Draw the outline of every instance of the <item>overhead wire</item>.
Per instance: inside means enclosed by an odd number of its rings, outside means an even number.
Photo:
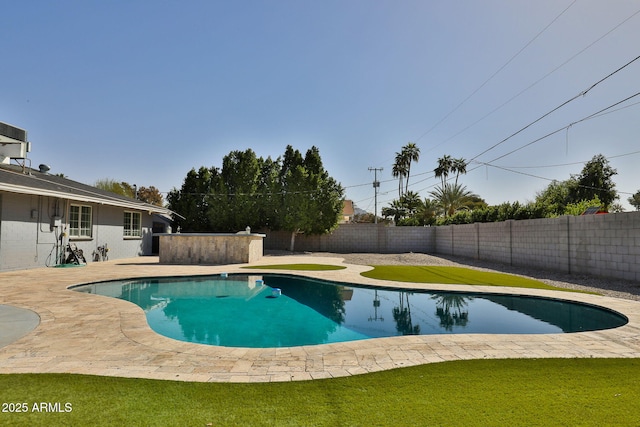
[[[481,162],[475,159],[468,161],[480,165],[469,170],[469,172],[483,166],[494,166],[501,169],[508,170],[507,168],[491,164],[494,162],[523,149],[582,122],[631,107],[640,103],[640,102],[635,103],[610,111],[613,108],[624,103],[640,95],[640,91],[634,94],[567,125],[548,133],[543,136],[532,141],[487,162]],[[616,73],[634,61],[640,59],[640,55],[624,66],[611,73],[606,77],[595,83],[582,93],[588,92],[600,83]],[[435,177],[432,171],[413,174],[414,177],[429,174],[430,176],[420,180],[412,182],[411,187]],[[353,188],[372,184],[367,183],[344,187],[345,188]],[[425,190],[433,187],[438,184],[433,184],[416,191],[419,193]],[[354,203],[359,203],[373,199],[373,197],[368,197]],[[384,192],[378,194],[385,195],[390,193],[395,190],[391,190]],[[386,183],[396,181],[394,179],[380,181]],[[640,153],[640,151],[624,154],[627,155]],[[381,203],[389,202],[391,200],[382,200]],[[610,158],[620,157],[625,155],[613,156]],[[534,175],[529,175],[535,177],[542,178]],[[526,173],[520,173],[526,175]]]
[[[556,16],[531,39],[494,72],[479,86],[474,90],[455,107],[444,116],[429,129],[421,134],[418,138],[412,140],[416,143],[434,130],[460,108],[475,95],[523,52],[564,14],[578,1],[574,0]],[[429,149],[433,149],[447,142],[451,139],[477,123],[477,121],[471,125],[452,137]],[[514,97],[507,102],[509,102],[516,98]],[[491,114],[498,109],[496,109],[488,114]],[[499,110],[504,104],[498,108]],[[486,116],[479,120],[479,121],[485,118]]]
[[[640,95],[640,92],[638,92],[626,98],[600,110],[579,120],[573,122],[565,126],[560,128],[532,141],[517,148],[511,151],[499,156],[488,162],[485,162],[490,164],[505,157],[523,149],[527,147],[543,140],[551,136],[582,122],[601,116],[606,111],[631,99]],[[476,158],[470,160],[470,162],[474,161],[478,156],[474,157]]]
[[[569,166],[586,163],[588,161],[578,161],[572,162],[567,163],[546,165],[526,166],[501,166],[508,169],[540,169],[558,167],[562,167]],[[640,151],[636,151],[628,153],[612,156],[606,156],[607,159],[619,158],[637,154],[640,154]]]
[[[469,162],[473,161],[479,157],[496,148],[522,132],[552,114],[581,96],[585,96],[586,94],[597,86],[633,63],[639,59],[640,59],[640,55],[639,55],[624,65],[593,84],[587,89],[574,96],[526,125],[502,140],[483,151],[470,159]],[[617,105],[637,95],[637,94],[613,105]],[[587,119],[583,119],[574,123],[577,123]],[[505,157],[503,155],[499,158]]]
[[[575,124],[603,114],[609,114],[614,111],[603,112],[640,94],[636,94],[602,110],[544,136],[521,147],[497,158],[489,162],[478,162],[476,159],[502,144],[569,103],[578,98],[585,95],[601,83],[608,79],[640,58],[640,55],[629,62],[593,84],[588,88],[553,109],[509,136],[473,157],[470,161],[497,167],[489,163],[496,161],[539,141],[546,138]],[[451,111],[430,129],[418,137],[415,141],[420,140],[451,115],[472,97],[518,56],[542,34],[574,4],[578,0],[575,0],[558,15],[533,38],[476,89]],[[530,86],[510,99],[507,103],[526,91],[585,51],[611,33],[638,14],[640,10],[638,10],[606,33],[587,46]],[[365,183],[342,187],[345,189],[361,187],[371,185],[371,183]],[[431,177],[421,180],[412,182],[410,186],[414,186],[431,178]],[[482,118],[483,119],[505,105],[505,103]],[[431,172],[430,171],[412,175],[415,176],[424,175]],[[379,182],[384,183],[395,181],[395,179],[390,179]],[[463,130],[464,131],[479,122],[477,121]],[[382,193],[387,194],[393,190]],[[372,198],[362,199],[365,201]],[[444,142],[448,142],[452,137]]]
[[[442,145],[444,143],[449,141],[506,105],[526,91],[530,89],[567,64],[603,39],[640,13],[639,9],[582,49],[539,79],[481,118],[446,140],[436,146]],[[421,139],[429,133],[445,120],[465,103],[519,55],[555,22],[569,9],[577,2],[575,0],[563,10],[533,38],[465,99],[430,129],[413,141],[417,141]],[[475,156],[472,160],[474,160],[520,133],[568,103],[586,94],[601,83],[625,68],[640,57],[636,58],[594,83],[574,97],[554,109],[505,139],[479,154]],[[426,180],[415,181],[411,183],[412,187]],[[424,172],[413,176],[423,175],[430,172]],[[609,114],[615,111],[611,111],[603,114]],[[388,179],[386,182],[393,181]],[[629,106],[621,108],[628,108]]]
[[[498,106],[477,120],[450,137],[432,147],[432,149],[440,146],[458,136],[510,103],[521,95],[529,90],[563,67],[580,55],[603,39],[623,25],[628,21],[640,13],[640,9],[635,12],[598,38],[572,56],[568,59],[557,66],[549,72]],[[584,92],[588,92],[591,88]]]
[[[577,0],[575,0],[563,10],[548,24],[541,30],[508,60],[500,67],[479,86],[473,91],[455,107],[431,127],[417,138],[414,140],[417,142],[430,133],[460,108],[486,85],[514,60],[539,37],[552,25],[569,9],[575,4]]]
[[[550,182],[557,181],[557,179],[548,178],[537,175],[511,169],[504,167],[488,163],[478,162],[483,164],[483,166],[491,167],[518,174],[545,180]],[[584,188],[600,190],[604,190],[602,188],[594,187],[593,186],[579,185],[579,187]],[[626,194],[630,195],[634,193],[621,191],[617,191],[617,193],[622,194]]]
[[[519,147],[492,160],[487,162],[483,162],[473,159],[472,162],[478,164],[478,166],[470,169],[469,172],[477,169],[483,166],[491,166],[505,170],[510,170],[507,168],[495,165],[492,163],[536,143],[541,141],[551,136],[582,122],[589,120],[627,108],[634,105],[640,104],[640,102],[609,111],[615,107],[624,103],[640,95],[640,91],[634,94],[619,101],[571,123],[565,126],[548,133],[545,135]],[[412,185],[415,185],[435,177],[435,173],[433,175],[421,180],[412,182]],[[547,180],[547,178],[542,177],[517,171],[512,172]],[[420,189],[418,193],[427,189],[432,188],[438,184],[436,183]],[[611,157],[612,158],[639,153],[639,151]],[[429,171],[413,175],[416,176],[423,175],[434,172]],[[600,81],[590,87],[588,91],[605,79],[601,79]],[[383,200],[382,203],[388,202],[391,200]],[[616,72],[623,68],[621,66]],[[382,193],[387,195],[390,192]],[[616,74],[613,72],[609,76]]]

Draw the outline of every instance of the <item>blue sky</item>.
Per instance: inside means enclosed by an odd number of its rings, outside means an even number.
[[[179,186],[192,167],[221,166],[223,156],[233,150],[253,149],[259,156],[280,156],[288,143],[304,152],[313,145],[318,146],[326,168],[346,189],[346,195],[362,208],[373,212],[372,167],[382,167],[377,211],[397,196],[397,182],[390,174],[396,152],[409,141],[421,147],[421,159],[411,167],[410,188],[425,197],[439,181],[432,176],[438,158],[446,154],[473,160],[461,182],[491,204],[531,200],[554,179],[563,180],[582,171],[582,162],[603,153],[618,172],[614,179],[624,207],[630,209],[626,199],[640,188],[640,143],[640,95],[602,116],[581,122],[494,161],[501,156],[640,92],[640,59],[513,138],[497,143],[580,93],[640,55],[640,2],[633,0],[480,0],[166,1],[74,1],[0,0],[3,19],[0,34],[3,65],[0,69],[0,120],[28,130],[32,145],[31,164],[49,163],[52,173],[62,173],[75,180],[90,184],[105,178],[159,188],[163,193]]]

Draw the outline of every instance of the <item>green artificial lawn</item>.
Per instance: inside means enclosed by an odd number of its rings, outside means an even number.
[[[316,271],[341,270],[346,268],[345,266],[341,266],[318,264],[307,264],[302,263],[298,264],[284,264],[274,265],[252,266],[241,267],[244,268],[251,269],[272,270],[293,270]]]
[[[571,290],[551,286],[537,280],[509,274],[483,271],[462,267],[440,266],[410,266],[388,265],[373,265],[374,269],[360,274],[366,277],[377,279],[403,282],[426,283],[453,284],[480,285],[515,287],[567,291]]]
[[[272,425],[279,426],[423,426],[428,425],[493,426],[523,425],[532,426],[600,426],[605,425],[640,426],[640,359],[514,359],[461,361],[432,364],[343,378],[287,383],[234,384],[220,383],[191,383],[61,374],[0,374],[2,405],[0,426],[98,425],[103,426],[250,426]],[[68,402],[72,412],[35,412],[33,406],[39,407],[41,401],[63,409]],[[8,404],[27,404],[27,413],[11,412]]]

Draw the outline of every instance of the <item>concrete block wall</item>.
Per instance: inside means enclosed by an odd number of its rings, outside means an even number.
[[[570,218],[570,255],[571,263],[570,268],[572,273],[583,273],[607,277],[613,277],[631,280],[640,281],[640,212],[623,213],[604,215],[594,215]]]
[[[383,224],[343,224],[331,233],[323,235],[297,235],[295,242],[295,251],[350,253],[390,253],[413,252],[428,252],[433,250],[434,234],[434,228],[428,227],[390,227]],[[265,240],[265,250],[289,250],[291,233],[283,231],[263,231],[267,236]]]
[[[478,224],[465,224],[452,227],[453,241],[454,242],[453,251],[456,255],[471,258],[477,258],[479,255]]]
[[[539,219],[520,221],[510,221],[511,250],[512,254],[510,263],[517,266],[537,266],[545,269],[569,273],[569,219],[575,217],[560,217],[556,218]]]
[[[433,252],[436,253],[446,255],[454,255],[454,226],[440,226],[438,227],[432,227],[434,231],[435,237],[435,242],[433,246]]]
[[[296,241],[296,251],[323,251],[340,253],[357,252],[395,253],[410,252],[430,253],[469,258],[576,274],[585,274],[640,281],[640,211],[615,214],[575,216],[553,218],[431,227],[394,227],[370,224],[343,224],[331,234],[320,236],[297,236]],[[288,249],[290,234],[281,232],[266,232],[265,249]]]
[[[475,224],[475,236],[473,227],[469,225],[457,225],[437,228],[436,236],[435,253],[474,258],[517,266],[538,268],[574,274],[587,274],[629,280],[640,281],[640,211],[615,214],[575,216],[566,216],[554,218]],[[477,255],[473,255],[473,239],[477,239]]]
[[[478,258],[484,260],[495,262],[511,263],[511,240],[510,233],[512,220],[507,222],[485,223],[481,223],[477,224],[478,236]]]
[[[383,231],[386,238],[383,244],[379,245],[384,249],[384,253],[400,253],[407,252],[422,253],[433,252],[435,240],[435,228],[431,227],[388,227],[382,226],[378,229]]]

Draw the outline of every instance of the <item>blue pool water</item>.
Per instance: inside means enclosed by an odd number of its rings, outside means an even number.
[[[203,344],[236,347],[285,347],[339,342],[381,337],[415,334],[487,333],[492,334],[534,334],[576,332],[614,328],[626,324],[628,320],[620,314],[604,308],[579,303],[525,296],[406,290],[366,287],[277,274],[240,275],[175,278],[161,278],[105,282],[75,287],[77,291],[114,297],[132,302],[144,309],[150,327],[158,333],[174,339]],[[273,288],[280,289],[281,296],[274,297]]]

